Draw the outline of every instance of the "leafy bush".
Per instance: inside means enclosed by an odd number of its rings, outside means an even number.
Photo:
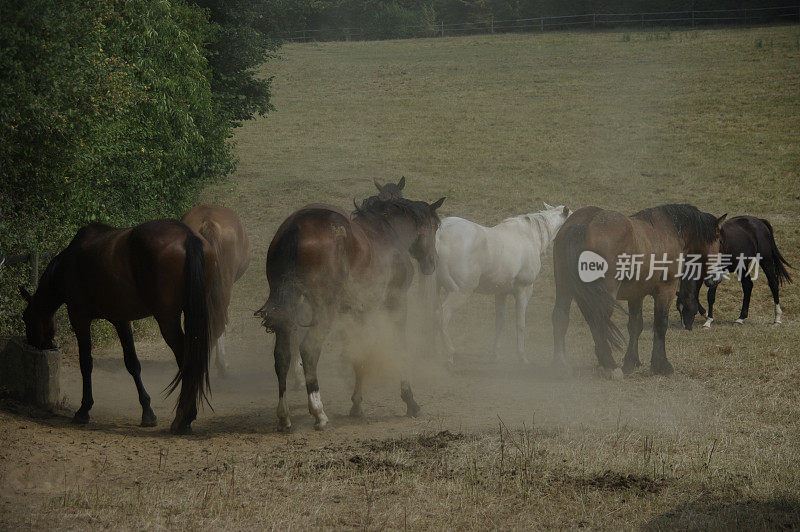
[[[212,74],[204,46],[215,39],[217,28],[209,22],[207,12],[193,5],[173,1],[121,0],[98,2],[90,0],[8,0],[0,4],[0,155],[0,256],[32,249],[61,249],[80,226],[94,220],[124,226],[152,218],[177,216],[192,203],[202,183],[229,172],[234,165],[228,142],[232,115],[242,120],[246,111],[224,111],[224,100],[212,91]],[[19,331],[18,313],[22,303],[16,295],[15,284],[26,277],[21,268],[0,268],[2,314],[0,318],[0,334]]]

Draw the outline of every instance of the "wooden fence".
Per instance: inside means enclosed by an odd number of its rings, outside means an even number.
[[[28,253],[11,255],[0,257],[0,268],[19,264],[30,263],[30,284],[34,289],[37,287],[39,278],[39,273],[41,262],[48,259],[55,254],[51,252],[39,253],[41,252],[30,252]]]
[[[395,29],[396,37],[439,37],[470,34],[525,32],[538,32],[577,29],[643,28],[666,27],[695,27],[738,24],[745,25],[779,22],[800,22],[800,5],[778,7],[675,11],[632,13],[596,13],[503,20],[491,19],[479,22],[401,26]],[[363,28],[344,27],[297,30],[284,35],[283,40],[291,42],[303,42],[333,40],[362,40],[385,38]]]

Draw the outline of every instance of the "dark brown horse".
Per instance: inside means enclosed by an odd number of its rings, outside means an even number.
[[[37,290],[31,297],[21,286],[21,291],[28,303],[23,315],[28,343],[39,349],[52,348],[55,334],[55,311],[66,303],[70,322],[77,339],[83,386],[81,406],[72,419],[76,423],[87,423],[93,403],[91,378],[92,368],[90,325],[94,319],[107,319],[115,328],[121,341],[125,365],[134,380],[142,409],[142,426],[155,426],[156,418],[140,376],[141,367],[135,350],[130,321],[150,316],[155,317],[165,340],[173,352],[178,366],[178,373],[168,388],[171,393],[180,383],[181,389],[171,430],[175,433],[190,433],[190,424],[196,417],[198,404],[204,399],[208,388],[209,321],[207,297],[216,262],[213,249],[184,224],[173,220],[148,221],[136,227],[120,229],[97,223],[81,228],[68,246],[51,261],[42,275]],[[185,324],[181,328],[181,313]]]
[[[414,275],[412,258],[418,260],[423,274],[432,274],[436,262],[435,233],[439,223],[435,210],[444,202],[443,198],[431,205],[424,202],[396,199],[383,200],[374,197],[367,200],[351,214],[333,206],[317,204],[304,207],[287,218],[279,228],[269,247],[266,266],[270,291],[268,300],[256,314],[262,318],[265,326],[276,334],[274,355],[279,387],[278,420],[280,430],[289,430],[291,423],[285,398],[287,374],[293,345],[300,329],[306,329],[300,347],[310,412],[315,419],[315,428],[322,429],[328,422],[319,393],[317,364],[322,344],[329,332],[335,316],[343,313],[360,316],[380,310],[388,312],[395,328],[392,347],[405,356],[406,293]],[[420,410],[407,379],[401,380],[401,397],[407,406],[407,416],[417,416]],[[361,416],[363,372],[357,367],[351,416]]]
[[[759,257],[758,263],[765,275],[775,304],[773,325],[781,324],[782,309],[780,305],[779,288],[785,282],[793,282],[786,268],[791,266],[785,259],[777,248],[772,227],[768,220],[749,216],[737,216],[726,221],[720,226],[721,253],[729,258],[722,266],[726,272],[733,272],[741,282],[743,294],[742,306],[735,324],[743,324],[748,315],[753,282],[748,268],[750,258]],[[698,304],[698,312],[707,318],[703,328],[710,328],[713,321],[713,307],[718,283],[710,286],[707,293],[708,313]],[[677,301],[678,310],[683,314],[683,306]],[[698,283],[695,288],[698,294],[702,285]],[[746,265],[738,258],[748,259]]]
[[[402,191],[406,183],[405,177],[403,175],[397,184],[389,182],[385,184],[381,184],[377,179],[373,179],[373,182],[378,191],[377,197],[382,200],[395,199],[403,197]]]
[[[554,332],[554,364],[564,365],[564,343],[571,303],[575,299],[592,332],[595,344],[595,353],[601,366],[617,374],[617,365],[611,353],[613,347],[622,347],[622,335],[611,319],[614,308],[620,306],[615,300],[627,300],[629,315],[628,324],[629,340],[622,369],[623,373],[630,373],[639,365],[638,340],[643,327],[642,308],[644,296],[651,296],[654,300],[654,338],[650,368],[654,374],[671,374],[673,369],[666,356],[665,343],[669,309],[679,281],[680,256],[698,255],[700,264],[707,266],[708,257],[719,252],[719,225],[725,216],[718,218],[687,204],[670,204],[643,210],[629,217],[617,212],[594,207],[581,208],[569,217],[556,236],[554,244],[554,268],[556,287],[556,301],[552,316]],[[588,282],[582,281],[579,269],[584,267],[583,252],[592,252],[608,265],[604,276]],[[628,275],[625,259],[640,256],[641,270],[639,275]],[[687,305],[696,300],[691,292],[682,295]],[[704,270],[698,276],[706,275]]]
[[[216,353],[216,365],[220,373],[224,375],[227,371],[228,365],[225,354],[225,335],[228,319],[228,311],[233,285],[244,273],[249,265],[250,255],[249,241],[243,226],[238,217],[232,210],[216,205],[201,205],[192,208],[183,215],[181,221],[199,234],[213,247],[217,260],[217,265],[210,289],[209,307],[210,337]]]

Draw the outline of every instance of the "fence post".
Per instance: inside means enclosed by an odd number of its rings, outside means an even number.
[[[594,28],[596,28],[596,13],[593,13],[593,17],[592,26]]]
[[[38,251],[31,251],[29,255],[29,260],[31,264],[30,280],[30,284],[35,291],[38,286],[38,282],[39,274],[38,276],[40,256]]]
[[[492,15],[491,20],[491,32],[493,35],[494,31],[494,18]]]
[[[692,9],[691,13],[692,27],[696,26],[695,25],[695,13],[693,9]]]
[[[540,17],[540,22],[541,32],[544,32],[544,16]]]
[[[445,33],[444,26],[444,22],[442,19],[441,26],[441,36],[444,37]]]

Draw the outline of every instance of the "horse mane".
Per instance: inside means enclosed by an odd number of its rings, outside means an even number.
[[[695,206],[688,204],[666,204],[642,210],[636,213],[632,217],[644,220],[653,225],[653,214],[659,212],[665,215],[671,222],[679,235],[688,237],[694,241],[710,242],[716,238],[717,220],[714,215],[701,211]]]
[[[396,198],[382,199],[377,196],[371,196],[362,201],[360,206],[354,204],[355,209],[352,214],[354,219],[365,219],[373,221],[379,221],[386,225],[385,215],[393,209],[398,211],[407,216],[419,227],[431,222],[435,223],[436,227],[440,226],[440,219],[436,213],[430,209],[428,204],[423,201],[416,201],[403,198]]]

